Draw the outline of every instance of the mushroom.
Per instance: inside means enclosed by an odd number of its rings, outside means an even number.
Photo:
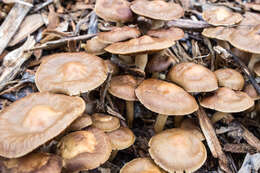
[[[171,68],[168,74],[168,78],[172,81],[183,87],[187,92],[208,92],[216,90],[218,87],[217,79],[215,74],[207,68],[201,65],[189,62],[185,62],[176,65]]]
[[[234,91],[231,89],[224,87],[217,89],[213,96],[204,97],[200,102],[200,105],[206,108],[208,108],[216,110],[221,112],[230,113],[240,112],[244,111],[253,106],[254,106],[254,100],[247,95],[246,93],[239,91]]]
[[[223,119],[228,117],[232,117],[232,115],[228,113],[220,112],[218,111],[216,112],[212,115],[211,120],[212,124],[214,124],[219,121]]]
[[[260,76],[260,62],[256,62],[258,63],[255,63],[253,69],[256,75],[259,76]]]
[[[120,98],[121,99],[126,100],[126,111],[127,119],[129,127],[132,127],[132,125],[134,117],[134,101],[137,100],[135,93],[135,88],[140,84],[141,80],[141,78],[135,78],[134,76],[128,75],[119,75],[121,76],[116,76],[111,79],[109,88],[108,89],[109,93],[116,97]]]
[[[219,86],[222,86],[230,88],[234,90],[242,90],[244,86],[245,81],[244,80],[243,76],[237,71],[230,68],[222,68],[224,69],[219,69],[214,72],[218,80]]]
[[[58,145],[58,154],[61,155],[65,162],[65,168],[67,172],[70,172],[95,169],[108,160],[112,150],[110,141],[107,135],[103,131],[96,128],[91,128],[85,131],[79,131],[73,132],[63,137]]]
[[[60,173],[62,169],[63,163],[61,158],[60,157],[53,154],[45,153],[31,153],[23,157],[16,159],[12,159],[4,161],[0,161],[0,170],[4,173],[53,173]]]
[[[247,84],[244,89],[243,91],[249,95],[253,100],[259,100],[260,98],[259,94],[258,94],[252,84]]]
[[[174,45],[176,43],[172,40],[171,40],[163,38],[153,38],[149,36],[145,35],[143,36],[138,38],[123,42],[120,42],[112,44],[105,48],[105,50],[113,54],[127,55],[132,54],[137,54],[135,57],[135,63],[143,72],[147,63],[148,59],[147,53],[152,52],[157,52],[161,50],[165,49]]]
[[[114,159],[116,155],[119,150],[123,150],[131,146],[135,141],[135,136],[132,131],[128,128],[124,127],[121,127],[116,130],[109,132],[106,133],[110,140],[111,141],[112,149],[113,150],[109,160],[113,160]]]
[[[120,173],[161,173],[165,172],[163,171],[149,158],[137,158],[127,163],[120,169]]]
[[[43,92],[44,93],[34,93],[19,100],[15,102],[5,109],[0,113],[0,156],[8,158],[15,158],[20,157],[32,151],[41,145],[60,134],[62,132],[78,117],[82,114],[85,109],[85,102],[81,98]]]
[[[35,77],[35,81],[37,88],[41,91],[48,91],[68,94],[69,95],[78,95],[81,93],[87,92],[94,89],[98,87],[106,80],[108,73],[108,68],[104,61],[100,58],[96,56],[80,52],[82,53],[60,53],[54,54],[44,58],[40,66],[37,70]]]
[[[185,172],[189,173],[197,170],[203,165],[206,160],[207,156],[206,148],[199,138],[193,134],[188,130],[181,129],[177,128],[166,130],[157,134],[150,139],[149,144],[149,152],[151,156],[155,163],[165,170],[171,173],[177,172],[180,173]]]
[[[171,27],[167,29],[150,30],[147,33],[147,35],[152,36],[150,37],[164,38],[170,39],[174,41],[180,40],[180,39],[184,38],[184,31],[182,29],[174,27]]]
[[[213,27],[205,28],[202,33],[203,36],[210,38],[215,38],[219,40],[228,41],[230,34],[236,29],[229,27],[224,27],[220,26],[218,27]]]
[[[105,52],[104,48],[108,46],[109,44],[101,42],[97,37],[95,37],[91,38],[91,39],[87,41],[85,45],[83,45],[83,47],[87,53],[95,55],[101,55],[105,53]]]
[[[91,117],[87,114],[83,114],[83,115],[79,117],[70,125],[69,130],[74,131],[82,130],[83,129],[91,125],[92,125],[92,121]]]
[[[197,110],[198,108],[195,98],[188,93],[183,89],[174,84],[156,79],[146,79],[136,88],[135,92],[138,99],[144,106],[150,110],[159,114],[157,117],[154,128],[156,132],[162,131],[167,120],[167,117],[171,115],[185,115],[190,114]]]
[[[93,121],[93,127],[95,127],[105,132],[110,132],[115,130],[119,128],[120,126],[120,122],[118,118],[116,117],[115,117],[108,115],[100,113],[96,113],[91,116]]]
[[[191,133],[192,133],[196,136],[202,141],[206,139],[205,138],[201,130],[197,125],[195,121],[195,119],[189,118],[185,119],[181,122],[180,128],[191,131]]]

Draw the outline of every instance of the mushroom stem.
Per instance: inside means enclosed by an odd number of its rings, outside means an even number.
[[[131,128],[133,124],[134,114],[134,102],[132,101],[126,101],[126,108],[127,122],[128,126]]]
[[[160,20],[152,20],[151,26],[152,24],[151,29],[155,30],[163,27],[165,23],[164,21]]]
[[[144,71],[148,60],[148,55],[146,54],[139,54],[135,56],[135,65],[140,68],[140,69]]]
[[[160,77],[160,73],[159,72],[156,72],[152,73],[152,78],[154,78],[158,79]]]
[[[122,55],[117,56],[126,63],[129,64],[130,64],[134,61],[132,61],[132,57],[130,57],[132,56]]]
[[[162,131],[166,123],[168,116],[169,115],[158,114],[157,117],[154,127],[155,132],[158,133]]]
[[[181,125],[181,123],[184,117],[182,116],[175,116],[174,119],[174,126],[175,128],[179,128]]]
[[[113,161],[115,158],[118,152],[118,150],[112,150],[111,154],[109,158],[109,161]]]
[[[258,54],[252,54],[252,55],[248,64],[248,67],[251,72],[253,72],[253,69],[255,64],[260,61],[260,55]]]

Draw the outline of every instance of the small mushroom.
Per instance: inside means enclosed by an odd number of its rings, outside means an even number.
[[[168,78],[172,81],[183,87],[187,92],[208,92],[216,90],[218,87],[217,79],[215,74],[211,71],[205,67],[201,65],[189,62],[185,62],[176,65],[171,68],[168,74]]]
[[[155,73],[165,71],[171,66],[174,62],[171,57],[168,56],[162,53],[157,53],[155,54],[154,54],[148,62],[147,67],[147,71],[151,73]]]
[[[193,172],[199,169],[203,165],[206,160],[207,156],[207,152],[205,147],[198,137],[197,137],[188,130],[181,129],[177,128],[166,130],[157,134],[150,139],[149,144],[149,152],[151,156],[155,163],[165,170],[171,173],[175,173],[176,172],[180,173],[185,172]]]
[[[158,132],[162,131],[167,120],[167,117],[171,115],[185,115],[190,114],[197,110],[198,108],[195,98],[188,93],[183,89],[174,84],[156,79],[146,79],[136,88],[135,92],[138,99],[146,108],[150,110],[159,114],[157,117],[155,125],[155,131]]]
[[[218,112],[216,112],[212,115],[211,120],[212,124],[214,124],[219,121],[225,118],[232,117],[232,115],[228,113],[220,112],[216,111]]]
[[[77,95],[81,93],[87,92],[94,89],[98,87],[106,80],[108,73],[108,68],[104,61],[100,58],[96,56],[89,54],[81,52],[82,53],[60,53],[54,54],[44,58],[40,66],[37,70],[35,77],[35,81],[37,88],[41,91],[48,91],[60,93],[64,93],[70,95]]]
[[[105,132],[110,132],[115,130],[119,128],[120,126],[120,122],[118,118],[116,117],[115,117],[108,115],[100,113],[96,113],[91,116],[93,121],[93,126]]]
[[[67,172],[87,170],[95,169],[108,160],[112,150],[110,141],[107,135],[103,131],[96,128],[91,128],[85,131],[79,131],[71,133],[62,138],[58,146],[58,154],[61,155],[65,162],[65,168]]]
[[[109,44],[101,42],[97,37],[95,37],[91,38],[91,39],[87,41],[85,45],[83,45],[83,47],[87,53],[95,55],[101,55],[105,53],[105,49],[104,51],[105,47],[109,46],[107,45]]]
[[[79,117],[70,125],[69,130],[74,131],[82,130],[83,129],[91,125],[92,125],[92,120],[90,116],[86,114],[83,114],[83,115]]]
[[[205,97],[201,100],[200,105],[206,108],[208,108],[216,110],[221,112],[230,113],[240,112],[244,111],[253,106],[254,106],[254,100],[245,93],[240,91],[234,91],[231,89],[224,87],[217,89],[213,96],[211,96]]]
[[[8,158],[15,158],[20,157],[32,151],[41,145],[60,134],[62,132],[78,117],[82,114],[85,109],[85,102],[81,98],[43,92],[44,93],[34,93],[19,100],[15,102],[5,109],[0,113],[0,156]]]
[[[234,90],[242,90],[245,82],[243,77],[242,74],[237,71],[230,68],[222,68],[224,69],[219,69],[214,72],[218,80],[219,87],[220,86],[222,86],[230,88]]]

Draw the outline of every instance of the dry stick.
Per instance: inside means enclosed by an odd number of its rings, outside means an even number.
[[[169,21],[167,24],[168,27],[172,27],[171,26],[187,29],[201,29],[210,27],[211,25],[206,22],[202,21],[195,21],[187,19],[179,19],[177,20]]]
[[[41,9],[49,5],[49,4],[53,3],[54,0],[47,0],[47,1],[38,5],[32,10],[33,12],[37,12]]]
[[[0,28],[0,55],[4,51],[8,44],[11,39],[14,35],[18,29],[24,18],[29,11],[31,7],[25,5],[19,4],[15,4],[4,21]]]
[[[216,53],[220,54],[224,59],[231,58],[242,67],[242,70],[248,78],[249,80],[256,90],[259,95],[260,93],[260,87],[255,79],[254,79],[246,65],[238,58],[240,57],[238,57],[229,51],[220,46],[216,46],[213,48],[216,52]]]

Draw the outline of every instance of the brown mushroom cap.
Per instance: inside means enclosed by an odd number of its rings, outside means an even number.
[[[95,9],[94,9],[96,14],[100,17],[107,21],[113,22],[117,22],[124,23],[130,21],[132,21],[133,17],[133,15],[130,8],[130,2],[129,2],[126,0],[96,0]]]
[[[203,36],[210,38],[215,38],[221,40],[228,41],[230,34],[236,29],[229,27],[224,27],[218,26],[220,27],[215,27],[205,28],[202,33]]]
[[[96,56],[81,52],[82,53],[60,53],[54,54],[45,58],[38,69],[35,76],[35,80],[37,88],[41,91],[48,91],[68,94],[69,95],[76,95],[82,93],[87,92],[96,88],[102,84],[107,78],[108,68],[105,63],[102,59]]]
[[[204,163],[206,161],[207,155],[206,149],[203,143],[195,136],[189,131],[182,129],[174,128],[176,129],[169,129],[157,134],[150,139],[149,144],[149,148],[150,146],[149,152],[155,163],[165,170],[169,172],[191,172],[195,171],[201,167]]]
[[[161,20],[166,21],[171,20],[175,20],[183,16],[184,15],[184,11],[182,7],[178,4],[171,2],[166,2],[162,0],[151,0],[153,1],[145,0],[136,0],[132,2],[131,9],[133,12],[139,15],[147,17],[153,19]]]
[[[55,137],[59,134],[74,121],[77,117],[81,115],[85,109],[85,102],[81,98],[77,97],[73,97],[57,94],[48,93],[44,92],[45,93],[34,93],[19,100],[15,102],[5,109],[0,113],[0,155],[4,157],[11,158],[16,158],[24,155],[32,151],[38,147],[51,139]]]
[[[167,48],[172,46],[176,43],[172,40],[171,40],[163,38],[153,38],[149,36],[145,35],[144,36],[134,39],[129,40],[129,41],[114,43],[105,48],[105,50],[111,53],[116,54],[124,54],[122,55],[141,53],[152,52],[156,52]]]
[[[116,97],[120,98],[124,100],[130,101],[134,101],[137,100],[135,93],[135,91],[136,87],[140,84],[141,80],[140,78],[135,78],[134,76],[128,75],[119,75],[121,76],[116,76],[111,79],[109,88],[108,89],[109,93]]]
[[[161,72],[167,70],[174,62],[171,57],[159,52],[159,53],[154,54],[150,60],[149,59],[148,63],[146,67],[146,70],[151,73],[156,72]]]
[[[215,74],[207,68],[201,65],[189,62],[185,62],[176,65],[171,68],[168,74],[168,78],[172,81],[183,87],[187,92],[208,92],[216,90],[218,87],[217,79]]]
[[[260,98],[259,94],[258,94],[252,84],[247,84],[244,89],[243,91],[249,95],[253,100],[259,100]]]
[[[194,121],[195,120],[190,118],[188,119],[184,119],[181,123],[181,124],[180,128],[188,130],[192,131],[190,132],[192,133],[196,136],[202,141],[206,139],[205,138],[200,128],[196,124]]]
[[[96,168],[108,160],[112,150],[110,141],[107,135],[103,131],[96,128],[92,128],[85,131],[79,131],[71,133],[62,138],[59,145],[58,153],[64,158],[65,162],[65,166],[66,170],[71,172],[75,171],[86,170],[90,170]]]
[[[149,79],[145,80],[139,85],[135,91],[136,95],[139,100],[145,107],[154,112],[166,115],[184,115],[189,114],[197,110],[198,106],[194,97],[181,88],[174,84],[167,82],[155,79]]]
[[[116,27],[111,30],[112,31],[106,32],[99,32],[97,36],[97,37],[99,41],[104,43],[109,44],[117,42],[124,41],[130,39],[139,37],[141,35],[140,31],[136,28],[128,27],[129,26],[126,26],[122,27]]]
[[[148,35],[154,37],[160,38],[164,38],[171,39],[175,41],[182,39],[184,36],[184,31],[182,29],[174,27],[173,27],[166,29],[152,30],[148,31],[147,34]]]
[[[214,95],[206,97],[201,100],[200,105],[206,108],[208,108],[216,110],[221,112],[232,113],[237,112],[241,112],[253,106],[255,104],[254,103],[253,99],[249,97],[246,93],[238,91],[234,91],[231,89],[224,87],[220,88],[214,93]]]
[[[237,71],[230,68],[222,68],[224,69],[219,69],[214,72],[218,80],[219,86],[229,87],[230,88],[236,90],[242,90],[245,82],[243,77],[242,74]]]
[[[96,113],[91,116],[93,121],[93,126],[100,129],[101,130],[105,132],[109,132],[117,129],[120,127],[120,122],[118,118],[117,117],[113,117],[113,116],[100,113]]]
[[[63,163],[61,158],[55,155],[47,153],[32,153],[30,154],[25,156],[17,159],[12,159],[5,161],[1,161],[0,166],[0,170],[5,172],[2,173],[4,173],[53,173],[59,173],[61,172]]]
[[[127,148],[131,146],[135,141],[135,136],[132,131],[128,128],[124,127],[120,127],[119,129],[106,133],[108,136],[111,142],[112,148],[114,150],[122,150]]]
[[[102,42],[97,38],[99,37],[95,37],[87,41],[84,47],[85,51],[90,54],[97,55],[101,55],[105,53],[105,47],[109,46],[108,45],[107,43]]]
[[[160,168],[149,158],[137,158],[127,163],[120,169],[120,173],[162,173],[165,171],[160,170]]]
[[[85,114],[83,114],[83,115],[79,117],[70,125],[69,130],[73,131],[77,131],[87,127],[91,125],[92,125],[92,120],[90,116],[91,115]]]
[[[257,62],[254,66],[254,71],[258,77],[259,75],[260,77],[260,62]]]

